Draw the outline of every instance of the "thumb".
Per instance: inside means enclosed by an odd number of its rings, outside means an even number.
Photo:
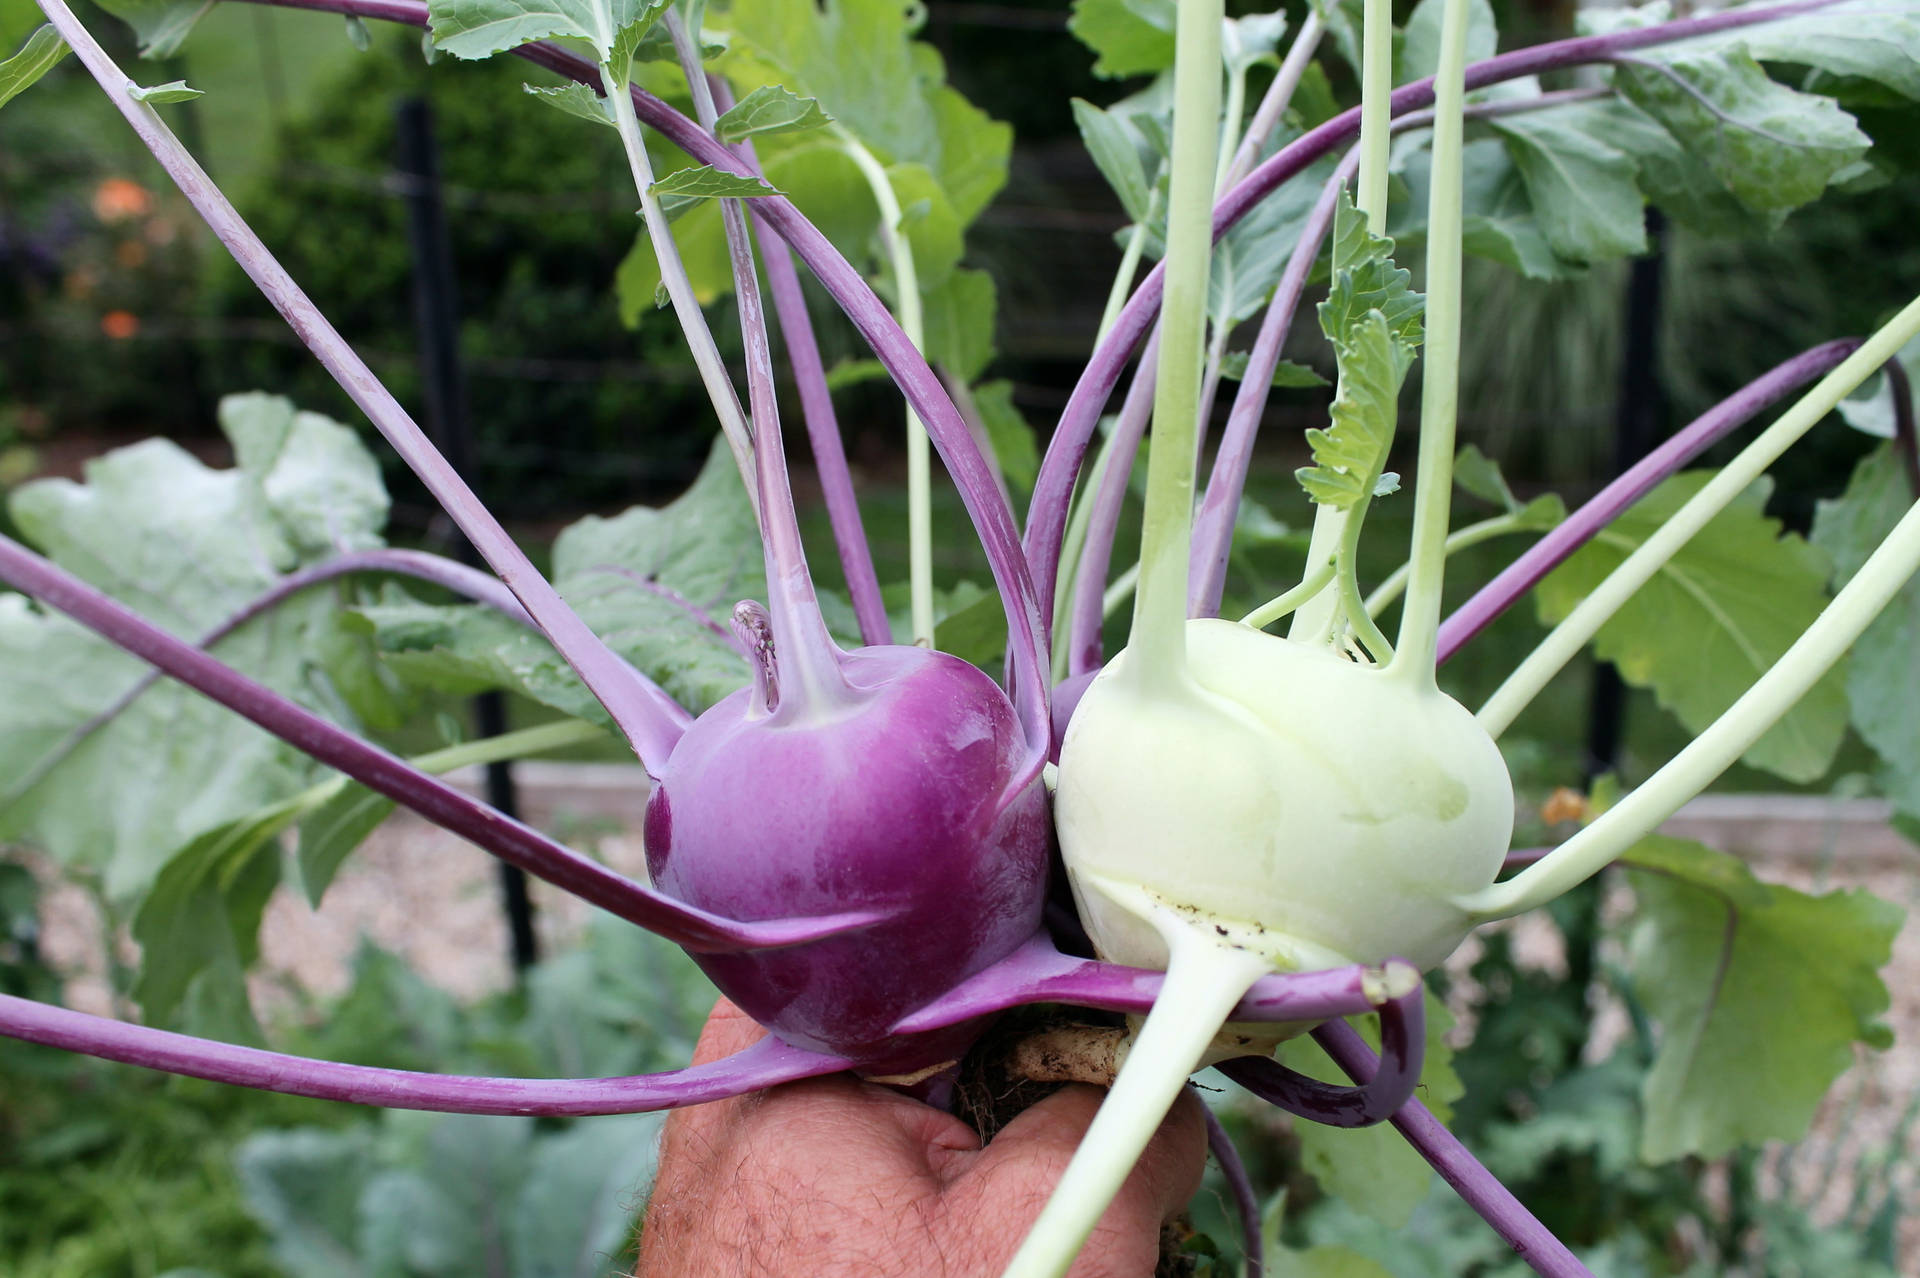
[[[1189,1091],[1183,1091],[1159,1126],[1107,1211],[1107,1220],[1154,1226],[1180,1213],[1199,1188],[1206,1160],[1206,1131],[1200,1101]],[[1052,1191],[1106,1096],[1104,1091],[1081,1083],[1061,1089],[1016,1117],[982,1151],[977,1171],[984,1175],[1015,1175],[1014,1169],[1042,1192]]]

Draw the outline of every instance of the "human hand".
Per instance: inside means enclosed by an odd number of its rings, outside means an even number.
[[[1104,1093],[1088,1085],[1070,1085],[1022,1113],[987,1145],[960,1119],[880,1086],[839,1075],[676,1111],[666,1124],[658,1173],[641,1239],[638,1278],[997,1278],[1036,1218],[1092,1120]],[[1199,1101],[1184,1093],[1103,1216],[1070,1272],[1070,1278],[1151,1278],[1157,1265],[1161,1224],[1183,1209],[1200,1182],[1207,1145]],[[702,1064],[742,1050],[765,1035],[757,1024],[724,999],[715,1006],[694,1058]]]

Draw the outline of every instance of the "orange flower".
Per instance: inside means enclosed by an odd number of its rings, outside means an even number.
[[[110,338],[117,340],[130,338],[136,334],[140,327],[140,319],[134,314],[125,310],[113,310],[101,316],[100,326],[103,333]]]
[[[152,197],[146,188],[131,180],[117,177],[103,180],[95,189],[92,202],[95,214],[103,222],[116,222],[145,216],[152,208]]]
[[[1573,821],[1584,821],[1588,814],[1588,799],[1579,792],[1565,786],[1556,788],[1543,806],[1541,812],[1542,820],[1550,825]]]
[[[138,240],[127,240],[118,244],[115,249],[115,259],[123,268],[136,269],[145,264],[148,258],[148,252],[145,244]]]

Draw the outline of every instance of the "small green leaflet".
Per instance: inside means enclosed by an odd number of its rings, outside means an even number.
[[[177,52],[194,26],[213,6],[213,0],[101,0],[99,6],[134,29],[142,58],[165,59]]]
[[[1172,0],[1074,0],[1068,26],[1071,33],[1098,55],[1093,70],[1096,75],[1109,79],[1162,72],[1174,64],[1175,5]]]
[[[1400,1229],[1427,1192],[1433,1174],[1424,1160],[1387,1123],[1360,1129],[1341,1129],[1308,1122],[1296,1122],[1293,1129],[1300,1142],[1302,1164],[1324,1191],[1390,1228]],[[1430,990],[1426,994],[1427,1026],[1424,1063],[1416,1094],[1443,1124],[1452,1114],[1452,1104],[1465,1090],[1452,1064],[1453,1054],[1446,1037],[1454,1022],[1444,1003]],[[1346,1083],[1345,1077],[1312,1039],[1303,1035],[1283,1043],[1275,1057],[1283,1064],[1324,1081]],[[1378,1050],[1378,1018],[1366,1017],[1355,1022],[1370,1045]]]
[[[18,52],[0,64],[0,107],[36,82],[69,52],[69,47],[49,23],[40,27],[31,34]]]
[[[1319,305],[1321,329],[1338,348],[1369,311],[1379,311],[1394,342],[1410,349],[1421,341],[1425,297],[1409,288],[1411,273],[1393,264],[1393,240],[1371,234],[1349,195],[1343,193],[1336,211],[1332,245],[1334,276],[1327,299]]]
[[[345,29],[349,41],[358,52],[367,52],[371,45],[370,32],[361,18],[353,14],[346,14],[345,19]]]
[[[1470,444],[1461,449],[1454,462],[1455,485],[1465,492],[1501,508],[1512,521],[1510,528],[1515,531],[1547,531],[1564,521],[1567,512],[1564,501],[1558,494],[1549,493],[1523,503],[1513,494],[1497,464],[1474,445]]]
[[[1129,218],[1136,223],[1145,222],[1148,216],[1149,184],[1134,134],[1122,117],[1099,108],[1078,97],[1071,100],[1074,117],[1089,154],[1119,199]]]
[[[548,87],[523,84],[524,91],[536,99],[570,115],[612,128],[616,126],[605,99],[585,85],[578,82],[556,87]]]
[[[1846,690],[1854,728],[1881,758],[1880,785],[1910,826],[1920,825],[1920,717],[1912,712],[1913,692],[1920,687],[1920,580],[1909,580],[1854,646],[1847,668]],[[1848,582],[1915,501],[1907,470],[1894,444],[1888,443],[1861,459],[1842,497],[1818,504],[1811,540],[1833,557],[1835,588]]]
[[[1285,12],[1259,13],[1224,20],[1221,41],[1222,59],[1230,74],[1241,74],[1258,63],[1278,63],[1280,44],[1287,30],[1288,24]]]
[[[1822,1095],[1853,1061],[1856,1041],[1884,1049],[1893,1039],[1880,1020],[1890,1001],[1878,970],[1888,962],[1904,911],[1860,888],[1815,896],[1759,881],[1738,858],[1687,841],[1655,836],[1625,854],[1637,905],[1626,933],[1627,964],[1636,999],[1660,1028],[1658,1052],[1643,1086],[1642,1156],[1655,1163],[1693,1154],[1711,1160],[1743,1146],[1804,1137]]]
[[[723,114],[716,123],[716,132],[723,142],[732,145],[757,135],[807,130],[831,124],[832,118],[815,99],[799,97],[780,85],[765,85],[755,90]]]
[[[580,39],[590,44],[600,59],[624,74],[625,64],[619,53],[630,59],[634,46],[666,9],[668,0],[429,0],[429,25],[437,49],[462,59],[481,59],[534,40],[556,36]]]
[[[1318,307],[1321,327],[1335,347],[1340,379],[1327,430],[1312,428],[1306,434],[1315,462],[1295,474],[1314,502],[1350,511],[1388,490],[1382,471],[1393,437],[1399,392],[1421,336],[1425,297],[1409,289],[1410,273],[1392,264],[1392,240],[1372,234],[1344,191],[1336,211],[1333,241],[1334,279],[1327,299]]]
[[[1275,366],[1271,383],[1277,389],[1304,389],[1331,385],[1326,378],[1310,367],[1287,360],[1279,360]],[[1243,379],[1250,361],[1250,354],[1245,351],[1228,351],[1222,359],[1220,374],[1228,380],[1238,381]]]
[[[1794,535],[1781,536],[1779,523],[1763,513],[1772,484],[1764,478],[1723,509],[1599,630],[1593,644],[1600,658],[1614,662],[1629,685],[1646,688],[1694,734],[1703,731],[1785,652],[1826,605],[1827,554]],[[1556,623],[1712,478],[1713,471],[1692,471],[1671,478],[1622,515],[1539,584],[1536,595],[1542,621]],[[1847,708],[1840,672],[1832,670],[1747,752],[1743,761],[1799,783],[1815,780],[1828,769],[1847,726]]]
[[[673,195],[700,198],[752,198],[781,194],[759,177],[734,174],[717,169],[710,165],[700,165],[675,170],[666,174],[653,183],[650,189],[655,196]]]
[[[149,87],[129,86],[127,91],[130,97],[149,104],[161,104],[185,101],[204,96],[204,92],[187,86],[185,82],[179,80]]]
[[[1744,204],[1757,211],[1790,210],[1818,198],[1835,176],[1862,158],[1872,142],[1832,99],[1798,91],[1769,78],[1744,45],[1735,43],[1714,51],[1670,50],[1655,58],[1633,58],[1616,67],[1616,83],[1626,96],[1661,123]]]

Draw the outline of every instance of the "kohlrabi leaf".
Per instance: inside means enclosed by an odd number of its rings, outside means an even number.
[[[17,53],[0,63],[0,107],[36,82],[69,52],[69,48],[51,24],[38,27],[28,38]]]
[[[1075,120],[1090,156],[1117,196],[1128,217],[1135,223],[1146,221],[1150,188],[1135,136],[1122,117],[1111,113],[1075,97],[1072,106]]]
[[[1521,504],[1512,492],[1497,463],[1473,444],[1467,444],[1458,451],[1453,464],[1453,476],[1456,486],[1469,494],[1510,513],[1519,511]]]
[[[1407,368],[1380,313],[1372,310],[1350,330],[1341,351],[1339,387],[1330,411],[1330,429],[1310,428],[1306,433],[1315,464],[1295,472],[1312,501],[1347,511],[1376,494],[1387,454],[1392,442],[1399,389]]]
[[[436,49],[463,59],[481,59],[534,40],[552,37],[574,38],[588,43],[601,60],[615,63],[616,73],[624,72],[625,64],[615,57],[617,48],[630,57],[634,43],[665,9],[668,0],[430,0],[428,8],[430,28]]]
[[[100,7],[132,28],[138,41],[140,56],[157,60],[169,57],[176,53],[199,20],[212,6],[210,0],[100,0]]]
[[[1327,379],[1310,367],[1282,359],[1276,363],[1271,381],[1274,387],[1284,389],[1302,389],[1327,386],[1331,384]],[[1228,380],[1238,381],[1244,378],[1250,359],[1249,353],[1244,351],[1228,351],[1222,359],[1221,375]]]
[[[1745,1146],[1804,1137],[1822,1095],[1853,1061],[1856,1042],[1885,1048],[1892,1034],[1879,1020],[1890,1004],[1879,969],[1889,962],[1904,911],[1860,888],[1814,895],[1759,881],[1739,859],[1688,841],[1655,836],[1625,854],[1636,903],[1625,933],[1628,967],[1636,1001],[1658,1027],[1658,1051],[1643,1087],[1642,1156],[1653,1163],[1691,1155],[1713,1159]]]
[[[1854,728],[1881,758],[1880,783],[1901,816],[1920,823],[1920,716],[1913,712],[1913,694],[1920,686],[1920,580],[1909,580],[1854,646],[1847,666],[1846,690]],[[1832,555],[1836,588],[1850,580],[1916,499],[1907,468],[1893,443],[1879,447],[1858,464],[1842,497],[1818,503],[1811,540]]]
[[[304,811],[300,802],[289,800],[207,830],[174,853],[144,897],[132,923],[132,936],[142,947],[142,965],[132,993],[150,1024],[171,1022],[196,978],[225,970],[237,976],[257,956],[259,926],[267,901],[280,879],[280,837]]]
[[[1322,329],[1335,347],[1340,377],[1328,428],[1306,432],[1315,463],[1295,473],[1313,501],[1348,511],[1381,492],[1384,466],[1393,438],[1399,392],[1421,336],[1425,299],[1409,287],[1410,273],[1393,265],[1391,239],[1372,234],[1344,191],[1336,210],[1333,238],[1333,282],[1318,312]]]
[[[1428,1164],[1387,1123],[1360,1129],[1343,1129],[1297,1120],[1293,1129],[1301,1144],[1301,1163],[1324,1191],[1391,1229],[1400,1229],[1427,1192],[1432,1174]],[[1425,1059],[1416,1094],[1443,1124],[1450,1118],[1452,1103],[1464,1093],[1446,1037],[1454,1022],[1441,999],[1427,992]],[[1275,1056],[1282,1064],[1324,1081],[1346,1084],[1348,1080],[1310,1037],[1303,1036],[1285,1042]],[[1367,1017],[1355,1022],[1370,1045],[1378,1050],[1378,1018]]]
[[[1320,327],[1337,349],[1349,341],[1371,311],[1379,311],[1392,342],[1408,351],[1421,340],[1425,298],[1410,287],[1411,273],[1392,262],[1393,240],[1370,233],[1365,217],[1358,212],[1349,196],[1343,192],[1336,210],[1332,241],[1333,277],[1327,298],[1318,308]]]
[[[651,192],[657,196],[682,196],[696,198],[752,198],[781,194],[760,178],[726,172],[705,164],[673,170],[652,183]]]
[[[1861,159],[1872,142],[1832,99],[1799,91],[1770,78],[1744,45],[1734,44],[1715,50],[1666,50],[1644,58],[1636,56],[1615,67],[1616,84],[1632,101],[1656,119],[1747,206],[1758,211],[1790,210],[1818,198],[1835,176]]]
[[[608,643],[696,714],[745,683],[750,672],[727,627],[731,609],[740,599],[765,599],[766,587],[758,528],[730,455],[718,440],[699,478],[685,494],[662,508],[636,507],[611,518],[589,517],[564,530],[554,548],[553,581],[569,603]],[[545,640],[515,622],[477,606],[428,604],[390,597],[388,601],[358,609],[389,664],[407,681],[462,694],[493,686],[516,691],[575,716],[605,723],[607,714]]]
[[[1175,5],[1172,0],[1074,0],[1068,25],[1071,32],[1098,56],[1093,68],[1095,74],[1109,79],[1162,72],[1174,64]]]
[[[1702,732],[1787,650],[1825,606],[1829,557],[1794,534],[1781,535],[1779,522],[1763,513],[1771,482],[1763,479],[1733,501],[1686,545],[1598,631],[1593,646],[1600,657],[1615,664],[1628,684],[1648,688],[1692,733]],[[1558,622],[1710,479],[1713,472],[1693,471],[1669,479],[1606,528],[1539,584],[1536,595],[1542,620]],[[1815,780],[1827,771],[1846,729],[1847,707],[1840,671],[1831,671],[1746,753],[1744,761],[1799,783]]]
[[[150,104],[165,104],[191,100],[204,96],[204,91],[192,88],[181,79],[154,86],[129,86],[127,92],[134,100]]]
[[[993,358],[997,291],[992,275],[980,270],[959,269],[950,271],[938,287],[923,291],[925,349],[928,359],[968,383],[980,376]]]
[[[1312,8],[1319,13],[1330,41],[1357,77],[1361,72],[1363,56],[1361,46],[1364,0],[1311,0]],[[1397,44],[1402,34],[1396,29],[1393,34]]]
[[[584,84],[573,82],[562,86],[552,87],[523,84],[524,91],[536,99],[573,116],[612,128],[616,125],[605,99]]]
[[[715,131],[722,141],[732,145],[751,137],[775,133],[809,130],[831,124],[832,118],[815,99],[800,97],[780,85],[765,85],[752,92],[718,118]]]
[[[197,694],[164,679],[95,731],[85,727],[136,683],[147,668],[76,625],[5,593],[0,607],[0,835],[40,847],[61,864],[104,872],[109,891],[122,899],[142,891],[172,854],[199,835],[285,798],[308,782],[316,767],[305,755]],[[342,551],[378,545],[388,505],[377,464],[350,429],[267,395],[241,395],[222,401],[219,421],[236,449],[236,468],[214,471],[170,443],[149,440],[90,462],[84,483],[42,481],[15,489],[8,508],[22,535],[58,563],[179,636],[196,639],[261,594],[284,574]],[[353,644],[340,644],[339,587],[310,590],[237,631],[216,649],[221,659],[325,715],[346,717],[350,699],[340,694],[340,660],[355,660]]]
[[[1307,168],[1299,177],[1259,203],[1251,213],[1216,243],[1209,281],[1208,315],[1210,324],[1230,326],[1263,310],[1287,265],[1324,184],[1336,168],[1331,157]],[[1149,249],[1157,256],[1164,251],[1158,235],[1165,231],[1162,218]],[[1276,146],[1291,136],[1282,134],[1276,136]]]
[[[1466,253],[1501,264],[1531,279],[1561,279],[1577,272],[1580,264],[1561,259],[1547,238],[1536,215],[1526,182],[1503,142],[1488,138],[1466,142],[1462,159],[1463,248]],[[1423,148],[1404,157],[1396,171],[1408,188],[1408,200],[1396,205],[1390,218],[1390,231],[1401,244],[1425,236],[1430,186],[1430,151]]]
[[[1581,103],[1536,113],[1509,115],[1488,122],[1505,140],[1541,232],[1557,257],[1576,263],[1596,262],[1645,251],[1644,201],[1636,182],[1637,160],[1608,141],[1605,103]]]
[[[1010,380],[1000,379],[982,383],[972,388],[971,393],[995,459],[1009,486],[1019,495],[1030,494],[1038,472],[1040,459],[1035,432],[1013,401],[1014,385]]]

